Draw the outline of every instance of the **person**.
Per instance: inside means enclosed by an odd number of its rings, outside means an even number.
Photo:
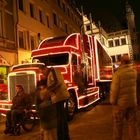
[[[50,95],[52,104],[53,105],[56,107],[56,118],[57,124],[56,129],[57,139],[55,140],[68,140],[70,139],[69,135],[69,131],[67,118],[67,114],[66,110],[64,106],[64,104],[70,96],[69,92],[67,90],[66,83],[65,85],[63,77],[61,73],[58,69],[52,67],[48,68],[41,67],[42,71],[45,76],[43,77],[46,77],[47,83],[46,90],[47,88],[47,93]],[[46,138],[48,133],[47,131],[46,131],[44,131]]]
[[[136,112],[137,102],[136,88],[137,72],[130,66],[132,66],[130,62],[131,62],[129,56],[127,55],[123,55],[121,58],[121,64],[115,73],[114,73],[111,86],[110,93],[110,102],[113,106],[113,123],[114,121],[113,138],[115,140],[122,140],[123,136],[123,123],[124,119],[126,119],[128,124],[129,136],[129,140],[136,140],[137,138],[136,122],[137,120]]]
[[[32,101],[31,103],[31,99],[28,95],[28,94],[25,93],[23,88],[22,85],[16,85],[15,87],[16,93],[17,94],[13,97],[11,109],[8,112],[7,110],[6,119],[6,129],[4,131],[5,134],[14,134],[14,128],[16,127],[17,119],[18,119],[17,117],[18,115],[23,113],[30,109],[31,105]]]
[[[57,116],[56,105],[54,104],[52,104],[50,95],[49,94],[47,91],[46,84],[46,80],[44,79],[41,80],[37,82],[36,100],[36,104],[37,110],[39,114],[40,120],[41,129],[40,130],[40,136],[39,134],[40,139],[49,140],[57,140]]]
[[[82,93],[80,94],[84,93],[84,92],[86,88],[86,84],[85,80],[83,76],[83,70],[85,66],[83,63],[82,63],[77,69],[74,73],[74,82],[76,83],[78,87],[79,93]]]

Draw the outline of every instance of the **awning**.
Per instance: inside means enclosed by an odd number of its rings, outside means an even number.
[[[10,66],[10,65],[4,58],[4,56],[3,58],[0,54],[0,66]]]

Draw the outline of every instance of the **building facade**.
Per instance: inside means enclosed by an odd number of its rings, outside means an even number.
[[[98,39],[104,48],[108,53],[111,56],[113,63],[117,63],[120,59],[120,55],[121,56],[124,54],[128,54],[133,62],[135,63],[139,62],[139,52],[140,52],[137,38],[135,22],[135,16],[133,10],[130,5],[126,1],[126,16],[128,28],[127,29],[114,32],[108,33],[101,27],[101,26],[99,22],[97,26],[92,20],[87,18],[87,16],[83,16],[84,28],[85,33],[88,34],[94,34]]]
[[[88,16],[83,16],[84,26],[84,30],[86,34],[94,34],[98,40],[101,44],[112,59],[113,63],[114,63],[118,62],[121,55],[126,54],[130,55],[132,60],[133,60],[133,56],[132,51],[133,53],[131,42],[131,38],[128,30],[123,30],[110,33],[107,33],[99,24],[98,26],[93,22],[90,21],[87,17]]]
[[[16,64],[26,63],[27,62],[31,62],[31,52],[32,50],[37,48],[41,40],[42,40],[49,37],[64,36],[74,32],[80,32],[80,27],[82,23],[82,18],[76,9],[71,1],[65,0],[0,0],[0,74],[3,75],[7,75],[11,67],[12,66]]]
[[[17,63],[17,53],[16,36],[16,27],[17,19],[16,15],[15,6],[16,6],[15,1],[11,0],[0,0],[0,77],[1,83],[6,82],[7,76],[9,69],[9,67]]]
[[[79,32],[80,30],[80,25],[82,22],[82,18],[75,8],[71,2],[72,1],[62,0],[17,0],[18,21],[17,28],[17,36],[18,56],[18,63],[22,63],[31,61],[30,56],[30,54],[31,50],[36,49],[38,46],[40,41],[48,37],[64,36],[74,32]]]

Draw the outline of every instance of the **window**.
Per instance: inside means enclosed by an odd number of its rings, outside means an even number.
[[[112,62],[115,62],[115,56],[111,56],[112,60]]]
[[[46,21],[48,29],[50,26],[49,20],[49,16],[47,14],[46,16]]]
[[[39,8],[39,21],[42,23],[43,22],[42,17],[42,12]]]
[[[56,26],[57,24],[57,17],[55,13],[53,13],[53,22]]]
[[[61,6],[60,0],[56,0],[56,3],[59,5],[57,6]]]
[[[114,45],[113,44],[113,40],[110,40],[108,41],[109,47],[113,47]]]
[[[67,11],[69,17],[70,15],[70,9],[68,7]]]
[[[5,4],[5,9],[12,13],[13,11],[13,0],[5,0],[6,6]]]
[[[72,12],[72,20],[74,20],[74,14]]]
[[[66,8],[64,3],[62,3],[62,7],[64,12],[66,11]]]
[[[116,39],[115,42],[115,46],[120,46],[120,44],[119,39]]]
[[[104,46],[105,44],[105,40],[102,36],[101,38],[101,42]]]
[[[30,6],[30,16],[33,17],[34,17],[34,6],[31,2],[29,6]]]
[[[77,65],[77,56],[74,54],[72,54],[72,65]]]
[[[126,38],[121,38],[121,45],[126,45]]]
[[[30,41],[31,45],[30,43],[31,47],[31,50],[34,50],[35,48],[35,40],[34,36],[30,36]]]
[[[69,31],[71,34],[72,32],[72,28],[70,26]]]
[[[0,38],[2,35],[2,14],[0,10]]]
[[[57,17],[57,26],[58,26],[63,29],[62,20],[60,17]]]
[[[56,54],[41,56],[33,58],[36,59],[40,62],[46,64],[48,66],[64,65],[65,65],[69,63],[69,54],[67,53],[64,53],[60,54]]]
[[[20,10],[23,11],[24,11],[23,2],[23,0],[18,0],[18,5]]]
[[[64,25],[64,30],[67,34],[68,32],[68,27],[66,23]]]
[[[90,24],[87,24],[86,27],[86,31],[90,31]]]
[[[61,18],[59,21],[59,26],[62,30],[63,28],[63,20]]]
[[[5,12],[5,30],[6,38],[13,41],[15,40],[14,33],[14,24],[13,15],[12,15],[7,12]]]
[[[22,31],[17,32],[19,33],[19,48],[25,49],[24,38],[24,32]]]

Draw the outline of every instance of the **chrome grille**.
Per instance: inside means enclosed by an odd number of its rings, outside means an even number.
[[[11,73],[8,78],[9,78],[8,81],[9,85],[8,83],[8,89],[9,87],[8,91],[10,94],[9,93],[10,97],[9,97],[11,101],[12,99],[15,95],[16,94],[15,87],[16,84],[21,84],[23,87],[25,92],[29,94],[33,93],[35,91],[36,83],[36,77],[34,72],[20,72],[16,73]]]

